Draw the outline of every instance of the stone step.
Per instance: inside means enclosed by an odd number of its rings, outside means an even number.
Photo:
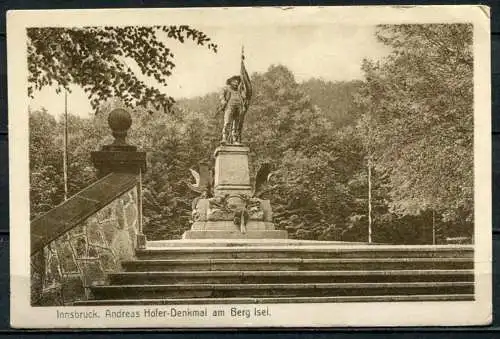
[[[373,247],[374,245],[370,245],[366,243],[358,242],[330,241],[307,240],[287,239],[176,239],[172,240],[163,240],[147,241],[146,248],[162,248],[181,247],[185,248],[214,247],[258,247],[267,246],[271,247],[308,246],[348,246]],[[453,246],[463,248],[468,245],[446,245],[446,247]],[[380,246],[405,247],[400,245],[375,245]],[[411,247],[423,247],[420,245],[408,245]],[[444,245],[438,245],[438,247],[444,247]]]
[[[467,282],[458,281],[454,282],[432,282],[384,283],[324,283],[306,284],[302,283],[290,284],[178,284],[152,285],[126,285],[92,286],[91,290],[95,299],[145,299],[186,298],[217,298],[240,297],[302,297],[349,296],[412,295],[470,294],[474,294],[474,282]]]
[[[194,247],[173,247],[153,247],[136,251],[137,258],[142,259],[232,259],[275,258],[418,258],[422,257],[447,258],[473,258],[473,252],[463,248],[451,247],[418,247],[414,248],[377,246],[280,246],[273,247],[265,246],[238,246],[232,247],[224,246],[210,247],[206,246]]]
[[[472,259],[466,258],[351,258],[331,259],[323,258],[319,259],[285,258],[277,258],[269,259],[258,258],[254,259],[187,259],[183,260],[173,259],[135,260],[121,262],[125,271],[134,272],[167,271],[286,271],[321,270],[414,270],[437,269],[473,269],[473,263]]]
[[[353,302],[406,302],[439,301],[467,301],[474,300],[474,294],[446,294],[424,295],[378,295],[368,296],[362,295],[358,296],[296,297],[268,297],[254,298],[250,297],[236,298],[182,298],[160,299],[110,299],[79,301],[74,304],[78,306],[95,306],[104,305],[108,306],[119,305],[185,305],[208,304],[250,304],[311,303],[330,303]]]
[[[392,270],[388,271],[187,271],[165,272],[160,271],[154,272],[125,272],[108,274],[108,281],[110,285],[166,284],[180,283],[187,284],[203,283],[212,284],[277,283],[281,282],[292,283],[351,283],[356,282],[360,283],[375,282],[426,282],[465,281],[470,282],[474,281],[474,270]]]

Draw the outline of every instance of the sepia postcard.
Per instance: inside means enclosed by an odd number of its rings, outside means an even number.
[[[381,326],[457,326],[489,324],[492,320],[490,22],[488,6],[374,6],[370,7],[295,7],[9,11],[7,17],[8,56],[11,270],[11,326],[18,328],[229,328]]]

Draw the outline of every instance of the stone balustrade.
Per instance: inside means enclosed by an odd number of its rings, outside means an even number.
[[[132,122],[130,114],[126,110],[116,109],[111,112],[108,119],[109,125],[115,138],[112,144],[103,146],[100,151],[92,152],[91,157],[100,179],[90,185],[53,209],[31,222],[31,303],[35,306],[51,306],[72,304],[77,301],[84,301],[91,297],[90,286],[104,282],[107,273],[121,271],[120,262],[132,259],[137,248],[144,248],[146,240],[142,230],[142,174],[146,168],[146,154],[137,150],[135,146],[127,144],[125,139]]]
[[[40,253],[42,264],[41,269],[36,269],[35,262],[33,262],[32,287],[33,285],[32,301],[34,305],[47,306],[72,304],[76,301],[88,300],[90,286],[103,282],[107,273],[120,271],[120,261],[133,259],[137,245],[137,236],[140,232],[139,226],[138,195],[137,186],[134,187],[118,197],[109,204],[58,238],[46,245]],[[35,256],[32,261],[37,261]]]

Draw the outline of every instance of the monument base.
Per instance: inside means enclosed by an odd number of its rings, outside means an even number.
[[[190,230],[183,233],[182,239],[287,239],[288,235],[286,231],[282,230],[264,230],[248,231],[244,233],[237,230],[232,231],[228,230]]]
[[[192,224],[191,230],[185,232],[182,237],[184,239],[267,239],[287,239],[287,232],[283,230],[275,230],[274,225],[272,222],[250,220],[245,226],[246,230],[245,232],[241,232],[240,228],[231,221],[198,221]]]
[[[194,223],[191,227],[191,231],[227,231],[231,232],[236,231],[241,231],[239,226],[235,225],[233,221],[223,220],[219,221],[198,221]],[[274,224],[271,222],[251,220],[245,225],[246,231],[268,231],[275,230]]]
[[[288,239],[286,230],[276,230],[274,226],[270,201],[253,196],[253,191],[250,181],[250,175],[248,162],[249,148],[241,145],[226,145],[216,148],[215,155],[214,186],[213,196],[208,198],[205,196],[197,198],[193,203],[192,218],[193,223],[191,229],[183,234],[182,239]]]

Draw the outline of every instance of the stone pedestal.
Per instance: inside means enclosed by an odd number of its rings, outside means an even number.
[[[190,230],[183,234],[183,239],[287,239],[287,232],[283,230],[276,230],[272,221],[272,211],[270,201],[252,197],[252,188],[250,182],[249,163],[248,158],[249,148],[244,146],[229,145],[217,147],[215,153],[214,188],[214,198],[199,198],[192,213],[193,224]]]
[[[242,194],[251,195],[252,189],[250,182],[249,163],[248,158],[249,148],[244,146],[227,145],[229,146],[221,146],[216,149],[214,154],[215,156],[214,186],[214,195],[221,195],[230,194],[228,195]]]
[[[208,199],[200,199],[197,203],[192,215],[194,222],[190,230],[183,234],[183,239],[287,239],[287,232],[283,230],[276,230],[272,221],[272,212],[269,200],[239,198],[234,196],[230,198],[217,197]],[[241,220],[242,214],[244,219],[243,225]]]
[[[198,231],[188,230],[183,235],[183,239],[287,239],[287,232],[282,230],[253,231],[249,231],[245,233],[242,233],[238,231],[229,231],[225,230],[221,231],[217,230],[209,231]]]

